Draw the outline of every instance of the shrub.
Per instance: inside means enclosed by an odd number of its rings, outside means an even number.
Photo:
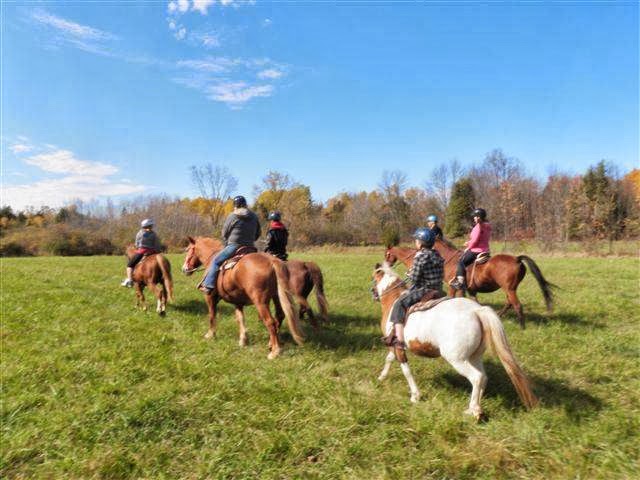
[[[21,244],[17,242],[9,242],[0,246],[0,257],[8,257],[29,256],[34,255],[26,247]]]

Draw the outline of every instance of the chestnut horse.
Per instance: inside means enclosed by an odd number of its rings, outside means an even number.
[[[408,349],[417,355],[436,358],[441,356],[473,385],[469,406],[465,412],[479,419],[483,413],[480,403],[487,381],[483,365],[482,357],[487,345],[492,345],[525,407],[532,408],[539,402],[532,390],[529,380],[516,360],[507,340],[503,325],[493,309],[466,298],[454,298],[442,302],[428,310],[411,313],[405,323],[404,334]],[[382,307],[382,316],[380,325],[383,335],[387,335],[394,328],[389,320],[390,310],[397,299],[406,288],[400,278],[386,262],[382,266],[377,264],[373,275],[374,287]],[[386,358],[384,367],[377,380],[383,381],[388,374],[392,361],[397,358],[410,388],[412,402],[417,402],[421,396],[410,369],[404,349],[390,348]]]
[[[289,290],[289,272],[286,263],[266,253],[251,253],[242,257],[231,270],[222,269],[218,275],[216,292],[212,295],[204,295],[209,311],[209,331],[204,335],[206,339],[214,338],[216,331],[216,322],[217,304],[222,299],[235,306],[235,314],[239,327],[239,346],[247,345],[247,337],[243,309],[247,305],[255,305],[259,316],[270,334],[268,359],[274,359],[280,354],[281,350],[278,334],[282,321],[286,317],[289,330],[295,342],[300,345],[303,343],[303,336],[300,329],[298,315],[292,303],[292,296]],[[204,237],[188,237],[189,244],[186,251],[186,255],[182,270],[184,274],[190,275],[202,265],[208,267],[217,253],[223,248],[222,243],[215,239]],[[275,306],[276,319],[272,316],[269,306],[272,300]]]
[[[320,310],[320,317],[323,322],[328,322],[328,304],[324,291],[323,276],[319,266],[315,263],[310,261],[306,262],[298,260],[289,260],[286,262],[290,275],[290,279],[289,283],[290,289],[300,307],[300,318],[304,317],[305,313],[309,316],[311,324],[316,329],[318,326],[314,313],[307,299],[312,290],[315,288],[316,299]]]
[[[504,307],[500,310],[499,315],[503,315],[509,308],[514,307],[520,326],[525,328],[523,309],[516,292],[518,286],[526,274],[525,262],[538,282],[544,298],[547,309],[551,313],[553,305],[553,297],[552,288],[556,287],[545,279],[536,263],[529,257],[525,255],[515,256],[504,254],[498,254],[491,257],[487,263],[477,265],[471,264],[466,269],[468,292],[473,298],[479,293],[490,293],[501,288],[506,292],[507,302]],[[457,265],[462,252],[449,243],[440,239],[436,239],[434,247],[444,259],[444,271],[445,281],[448,282],[455,277]],[[392,266],[397,261],[401,261],[409,268],[413,263],[413,259],[417,249],[387,246],[384,259]],[[455,296],[456,292],[450,287],[449,296]]]
[[[136,266],[133,272],[132,278],[137,300],[136,305],[143,308],[146,312],[147,308],[143,291],[146,285],[153,292],[157,299],[157,313],[164,317],[166,310],[166,306],[167,300],[173,301],[173,286],[171,272],[171,267],[168,259],[161,254],[159,253],[144,256]],[[129,246],[126,252],[128,258],[131,258],[135,252],[135,247]]]

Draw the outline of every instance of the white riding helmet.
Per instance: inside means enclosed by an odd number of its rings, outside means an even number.
[[[149,218],[145,218],[147,219],[142,220],[141,225],[142,228],[152,227],[154,224],[154,223],[153,219]]]

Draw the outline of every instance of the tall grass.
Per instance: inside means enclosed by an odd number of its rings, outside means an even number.
[[[204,341],[206,309],[193,279],[176,274],[175,301],[164,318],[134,310],[133,292],[119,287],[125,261],[115,257],[2,259],[2,450],[0,474],[3,478],[633,478],[638,475],[640,453],[639,272],[637,259],[535,258],[547,278],[561,286],[555,313],[547,315],[538,286],[529,274],[518,291],[525,307],[527,330],[521,331],[511,315],[504,320],[510,342],[543,404],[527,413],[497,360],[487,356],[489,382],[483,405],[489,420],[479,425],[461,415],[469,400],[470,385],[442,360],[409,359],[424,400],[411,406],[407,385],[397,366],[383,384],[376,380],[386,352],[378,340],[379,305],[372,302],[368,291],[372,266],[383,254],[312,252],[293,256],[315,260],[323,269],[332,322],[316,334],[306,326],[307,344],[297,348],[286,331],[284,355],[274,361],[266,360],[268,336],[252,308],[247,308],[250,347],[237,347],[237,330],[231,307],[223,305],[217,340]],[[480,300],[498,308],[503,302],[503,294],[480,295]],[[183,257],[170,255],[175,272]]]

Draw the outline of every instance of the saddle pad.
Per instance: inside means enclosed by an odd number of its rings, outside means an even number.
[[[410,307],[406,315],[408,316],[413,313],[419,311],[425,311],[432,308],[441,303],[451,299],[455,297],[446,296],[439,298],[435,299],[417,303]]]
[[[491,257],[490,253],[485,253],[478,255],[474,263],[478,265],[483,264],[489,261]]]
[[[239,258],[233,257],[233,258],[227,261],[223,264],[221,268],[224,270],[229,270],[235,267],[237,264],[239,260]]]

